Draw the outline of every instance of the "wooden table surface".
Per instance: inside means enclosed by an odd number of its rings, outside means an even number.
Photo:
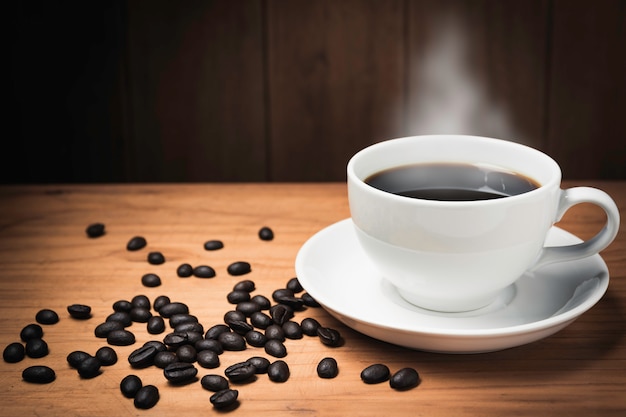
[[[295,275],[294,260],[301,245],[318,230],[349,216],[345,184],[187,184],[137,185],[0,186],[0,346],[19,341],[21,328],[35,321],[35,315],[42,307],[56,310],[61,320],[55,325],[42,325],[50,353],[37,359],[27,357],[19,363],[0,362],[0,416],[28,416],[217,415],[209,401],[210,394],[198,381],[178,387],[167,383],[160,368],[132,369],[127,360],[128,354],[148,340],[162,340],[165,334],[149,335],[143,322],[130,326],[138,341],[132,346],[114,347],[120,360],[93,379],[81,379],[65,358],[73,349],[93,353],[107,341],[94,336],[94,329],[112,312],[113,302],[143,294],[152,300],[161,294],[185,303],[206,328],[222,322],[224,313],[235,308],[225,298],[236,282],[248,278],[256,283],[255,293],[269,296]],[[283,383],[271,382],[265,374],[252,383],[233,386],[239,390],[239,405],[223,414],[239,415],[358,416],[405,415],[446,416],[526,415],[541,416],[593,416],[626,415],[626,228],[623,222],[616,240],[601,254],[609,268],[611,279],[607,294],[591,309],[555,335],[527,345],[491,353],[464,355],[436,354],[402,348],[364,336],[341,324],[319,307],[296,313],[295,321],[312,316],[323,325],[337,329],[345,339],[344,345],[335,349],[324,345],[315,337],[286,341],[291,378]],[[420,372],[421,385],[408,391],[394,391],[388,384],[368,385],[360,380],[360,371],[372,363],[386,363],[392,371],[411,366]],[[131,373],[158,387],[161,399],[153,409],[139,410],[119,392],[120,379]],[[559,226],[583,238],[593,235],[604,222],[603,212],[585,203],[569,211]],[[222,374],[228,365],[259,355],[275,360],[260,348],[250,347],[244,351],[222,353],[218,369],[198,367],[198,377],[213,373]],[[605,190],[616,200],[624,219],[626,212],[626,182],[564,182],[564,186],[591,185]],[[48,365],[56,371],[56,381],[43,386],[22,381],[21,371],[29,365]],[[182,263],[211,265],[218,273],[213,279],[179,278],[175,269]],[[341,371],[335,379],[320,379],[316,373],[317,362],[328,355],[337,359]],[[66,306],[77,303],[92,306],[91,320],[71,319]],[[245,276],[230,276],[225,269],[231,262],[249,261],[253,270]],[[88,239],[84,229],[96,221],[106,224],[106,235]],[[136,253],[125,249],[129,238],[144,235],[149,245]],[[141,276],[151,271],[162,278],[162,286],[151,288],[141,285]],[[151,265],[145,260],[149,251],[162,251],[167,261],[161,265]],[[221,239],[226,246],[221,250],[209,252],[202,245],[208,239]],[[273,241],[261,241],[256,233],[263,226],[270,226],[276,235]]]

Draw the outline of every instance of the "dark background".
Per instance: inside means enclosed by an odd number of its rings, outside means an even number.
[[[346,160],[357,150],[377,141],[415,134],[452,132],[496,136],[526,143],[547,152],[561,164],[566,179],[626,179],[626,1],[622,0],[446,0],[362,0],[68,1],[8,1],[10,73],[7,125],[0,164],[2,183],[202,181],[344,181]],[[451,17],[463,43],[464,69],[482,101],[467,108],[479,109],[470,126],[431,127],[420,111],[436,84],[424,80],[422,66],[432,57],[438,34]],[[447,80],[440,87],[451,94],[435,113],[452,118],[454,106],[464,104],[466,85]],[[506,127],[486,123],[491,105],[500,108]],[[445,62],[435,74],[446,74],[452,67]]]

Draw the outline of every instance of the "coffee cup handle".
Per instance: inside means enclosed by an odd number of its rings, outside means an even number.
[[[533,271],[544,265],[556,262],[578,259],[590,256],[598,253],[609,245],[615,238],[619,230],[620,216],[618,208],[614,201],[608,194],[601,190],[589,187],[575,187],[561,191],[556,217],[556,221],[559,221],[567,210],[576,204],[585,203],[591,203],[599,206],[605,211],[607,218],[606,223],[600,232],[590,239],[578,244],[566,246],[544,247],[538,256],[537,261],[530,270]]]

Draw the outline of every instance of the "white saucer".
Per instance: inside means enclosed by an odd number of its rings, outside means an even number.
[[[446,353],[474,353],[494,351],[526,344],[549,336],[564,328],[599,301],[606,291],[609,281],[608,269],[599,254],[580,260],[549,265],[538,270],[534,275],[526,274],[508,288],[490,305],[475,311],[460,313],[440,313],[422,309],[406,302],[389,282],[379,275],[359,246],[351,219],[345,219],[318,232],[303,245],[296,258],[296,273],[302,285],[328,312],[353,329],[380,340],[415,349]],[[581,242],[576,236],[554,226],[548,234],[547,245],[566,245]]]

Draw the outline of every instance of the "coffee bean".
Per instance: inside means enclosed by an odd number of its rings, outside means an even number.
[[[176,362],[168,365],[164,368],[163,373],[166,379],[172,383],[177,384],[181,384],[189,382],[195,378],[198,371],[193,364],[189,363],[180,362]]]
[[[265,241],[269,241],[273,240],[274,236],[274,234],[271,228],[267,227],[263,227],[259,230],[258,235],[260,239]]]
[[[91,316],[91,307],[87,305],[79,304],[73,304],[67,307],[68,312],[72,318],[84,320],[85,319],[89,319]]]
[[[48,355],[49,351],[47,343],[43,339],[39,339],[35,338],[36,339],[29,339],[26,343],[25,348],[25,352],[28,357],[33,358],[41,358]]]
[[[194,323],[198,323],[198,317],[187,313],[183,313],[181,314],[176,314],[172,315],[169,319],[169,323],[170,327],[174,328],[180,325],[181,324],[193,322]]]
[[[131,309],[133,308],[133,304],[129,301],[125,300],[119,300],[115,302],[114,302],[112,306],[112,307],[115,312],[119,312],[130,313]]]
[[[236,333],[232,332],[224,332],[219,334],[218,339],[224,350],[229,351],[241,351],[246,349],[246,343],[244,337]]]
[[[205,338],[208,339],[218,339],[219,335],[222,333],[227,333],[231,331],[230,327],[224,324],[217,324],[208,329],[206,333],[205,334]]]
[[[402,368],[392,375],[389,381],[392,388],[399,390],[406,390],[414,387],[418,385],[420,380],[418,372],[415,369],[406,367],[408,368]]]
[[[272,299],[277,302],[280,302],[280,299],[292,297],[296,296],[295,295],[295,294],[291,289],[283,288],[279,288],[281,289],[277,289],[272,292]]]
[[[151,307],[151,304],[149,298],[145,295],[141,294],[134,296],[131,300],[131,304],[133,308],[141,308],[148,309],[148,311]]]
[[[164,319],[160,316],[153,316],[148,319],[147,325],[147,329],[148,333],[153,334],[160,334],[164,332],[165,330],[165,323]]]
[[[68,363],[71,367],[76,369],[83,361],[91,357],[92,356],[88,353],[83,351],[76,350],[78,351],[74,351],[67,355],[66,359]]]
[[[163,343],[169,347],[173,348],[177,348],[181,346],[186,344],[193,345],[199,340],[203,337],[201,333],[193,332],[173,332],[166,335],[163,340]]]
[[[107,336],[107,343],[111,345],[120,346],[126,346],[131,345],[135,343],[135,337],[133,333],[127,330],[123,329],[121,330],[114,330],[110,332]]]
[[[278,304],[270,308],[270,314],[275,324],[281,325],[288,321],[295,316],[292,308],[288,306],[282,304]]]
[[[269,339],[278,340],[282,342],[284,342],[286,338],[284,331],[282,327],[282,326],[276,324],[272,324],[266,328],[265,331],[265,336]]]
[[[313,318],[307,318],[303,319],[300,326],[302,330],[303,333],[308,336],[317,336],[317,329],[321,327],[320,323],[315,319]]]
[[[210,401],[216,409],[223,409],[234,406],[237,402],[238,395],[238,391],[233,389],[226,389],[214,393],[209,399]]]
[[[266,342],[264,348],[266,353],[274,357],[281,358],[285,357],[287,354],[287,350],[284,344],[279,340],[275,339],[271,339]]]
[[[242,301],[237,303],[236,310],[242,312],[246,317],[250,317],[253,313],[258,312],[260,312],[261,308],[262,307],[258,304],[254,302],[250,301]]]
[[[259,305],[261,310],[269,310],[271,306],[271,302],[268,298],[263,295],[258,294],[254,296],[249,300]]]
[[[218,354],[222,354],[224,350],[219,341],[212,339],[203,339],[196,342],[194,346],[198,352],[205,350],[210,350]]]
[[[247,362],[240,362],[229,366],[225,369],[224,374],[230,381],[235,382],[243,382],[248,380],[256,374],[256,370],[255,366]]]
[[[130,315],[132,321],[134,322],[143,323],[147,323],[148,321],[152,316],[152,314],[149,309],[141,307],[136,307],[131,310]]]
[[[244,337],[248,345],[255,347],[263,347],[267,341],[268,339],[264,334],[260,332],[255,330],[250,330],[252,331],[247,332]]]
[[[250,315],[250,322],[254,327],[262,329],[268,329],[266,328],[272,324],[273,324],[273,319],[272,321],[271,317],[264,313],[259,311],[260,312],[255,312]]]
[[[88,225],[86,229],[86,233],[89,238],[96,238],[101,236],[104,235],[105,231],[105,225],[102,223],[94,223],[89,225]]]
[[[235,284],[233,288],[233,291],[244,291],[249,293],[255,290],[255,283],[251,280],[242,280]]]
[[[235,322],[242,321],[246,321],[246,316],[242,312],[234,310],[229,310],[231,311],[227,311],[224,315],[224,322],[230,326],[230,324]]]
[[[286,338],[296,340],[296,339],[300,339],[303,337],[303,333],[301,328],[299,324],[293,321],[286,321],[282,326],[284,333]]]
[[[101,362],[95,357],[90,356],[78,364],[76,368],[79,374],[83,378],[93,378],[97,376],[101,373],[100,369],[101,367]]]
[[[179,302],[170,302],[170,303],[163,305],[158,311],[161,316],[165,318],[171,318],[175,314],[189,314],[189,309],[187,305],[183,303]]]
[[[95,337],[102,338],[106,338],[111,331],[116,330],[120,330],[124,329],[124,325],[118,321],[110,321],[99,324],[94,330]]]
[[[302,294],[301,298],[303,301],[305,306],[310,307],[319,307],[321,306],[309,293],[306,293]]]
[[[200,266],[196,266],[193,270],[193,274],[195,277],[202,278],[212,278],[216,276],[216,274],[215,270],[211,267],[207,265],[198,265]]]
[[[99,348],[96,352],[95,356],[100,362],[102,366],[110,366],[116,364],[118,359],[117,354],[114,349],[108,346],[104,346]]]
[[[267,373],[270,362],[268,359],[260,356],[255,356],[250,358],[246,361],[254,366],[256,370],[255,373],[258,374],[263,374]]]
[[[212,251],[222,249],[224,246],[223,242],[219,240],[209,240],[204,243],[204,249],[208,251]]]
[[[227,301],[232,304],[236,304],[249,301],[251,297],[249,292],[238,290],[240,291],[234,290],[227,294]]]
[[[277,360],[269,365],[267,372],[269,379],[274,382],[279,382],[281,383],[287,381],[290,375],[290,370],[287,363],[282,360]]]
[[[197,357],[197,353],[195,349],[192,345],[182,345],[176,349],[176,355],[179,361],[182,362],[191,363],[195,362]]]
[[[169,297],[164,295],[159,295],[161,296],[156,297],[153,304],[153,307],[155,311],[159,312],[160,308],[167,304],[169,304],[171,301]]]
[[[27,324],[20,332],[20,337],[22,341],[26,342],[31,339],[41,339],[43,336],[43,330],[41,326],[37,324]]]
[[[303,291],[303,288],[299,281],[297,277],[294,277],[289,280],[286,285],[286,288],[290,290],[294,293],[298,293]]]
[[[146,239],[144,237],[140,236],[135,236],[128,241],[127,246],[127,250],[132,251],[136,251],[141,249],[145,247],[147,243]]]
[[[317,330],[317,334],[321,342],[325,345],[332,347],[337,347],[343,345],[343,340],[340,334],[337,330],[331,328],[323,327],[319,327]]]
[[[140,388],[135,395],[134,400],[134,407],[141,409],[149,409],[155,406],[159,400],[159,392],[157,387],[153,385],[147,385]]]
[[[25,355],[25,349],[24,345],[18,342],[13,342],[6,346],[3,352],[3,358],[5,362],[12,363],[16,363],[24,359]]]
[[[117,311],[107,316],[106,321],[107,322],[111,322],[111,321],[120,323],[124,327],[128,327],[133,324],[132,323],[132,319],[130,315],[130,313]]]
[[[232,321],[229,325],[233,331],[243,336],[247,335],[246,334],[254,329],[252,325],[251,325],[245,321],[239,320],[235,320],[237,321]]]
[[[39,365],[34,366],[30,366],[23,370],[22,375],[23,380],[27,382],[33,383],[44,384],[49,383],[55,380],[56,375],[53,369],[47,366]]]
[[[229,388],[229,384],[228,379],[220,375],[214,374],[209,374],[202,377],[201,382],[202,387],[207,390],[215,392],[227,389]]]
[[[238,261],[228,265],[227,270],[228,273],[233,276],[240,276],[251,272],[251,266],[248,262],[242,261]]]
[[[193,322],[188,322],[186,323],[182,323],[176,326],[174,329],[175,332],[191,332],[203,334],[204,332],[204,328],[201,323]]]
[[[320,378],[330,379],[335,378],[338,374],[338,365],[335,359],[330,357],[326,357],[319,362],[317,366],[317,373]]]
[[[55,324],[59,321],[59,317],[57,313],[50,309],[41,309],[36,314],[35,318],[38,323],[48,325]]]
[[[216,368],[220,366],[220,362],[219,355],[215,351],[206,349],[201,351],[197,352],[196,359],[197,363],[204,368]]]
[[[383,382],[389,380],[390,376],[390,370],[386,365],[382,364],[373,364],[363,369],[360,376],[363,381],[368,384],[375,384]]]
[[[130,353],[128,357],[128,361],[131,367],[136,368],[145,368],[153,365],[156,356],[158,352],[157,348],[151,345],[144,345]]]
[[[146,287],[156,287],[161,285],[161,278],[157,275],[153,273],[147,273],[142,276],[141,281],[142,285]]]
[[[155,340],[151,340],[144,343],[144,346],[150,346],[154,347],[157,351],[158,352],[166,351],[167,350],[167,346],[163,343],[160,341]]]
[[[147,258],[148,263],[152,264],[153,265],[159,265],[165,263],[165,258],[163,254],[161,252],[157,251],[153,251],[148,253]]]
[[[298,311],[302,311],[305,307],[303,299],[295,296],[289,296],[283,295],[285,296],[281,296],[275,297],[276,302],[282,305],[288,306],[293,310]]]
[[[154,358],[154,365],[159,368],[163,369],[169,365],[178,361],[178,359],[175,352],[167,351],[158,351]]]
[[[123,395],[128,398],[134,398],[137,393],[142,387],[142,383],[141,379],[137,376],[131,374],[124,377],[120,383],[120,389]]]
[[[176,272],[178,277],[183,278],[191,277],[193,274],[193,268],[190,264],[186,263],[182,263],[184,264],[179,265]]]

